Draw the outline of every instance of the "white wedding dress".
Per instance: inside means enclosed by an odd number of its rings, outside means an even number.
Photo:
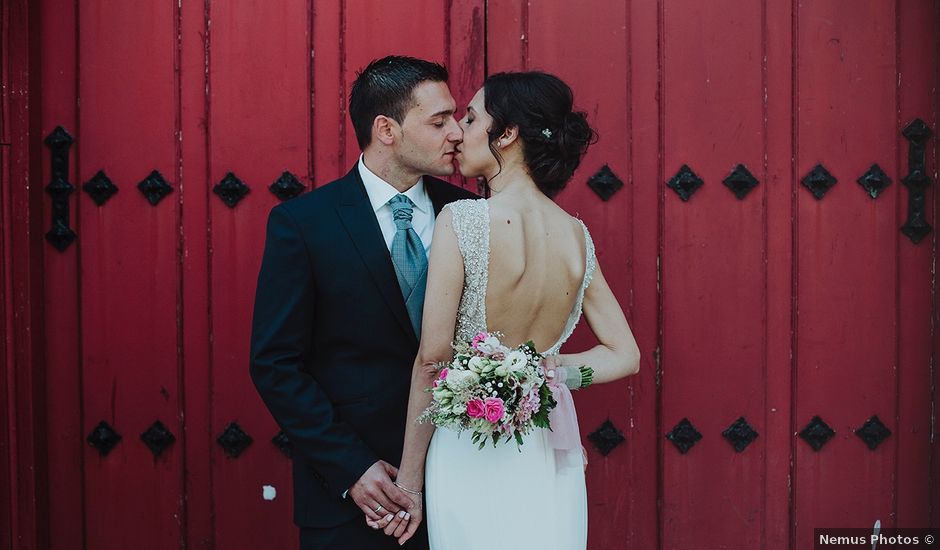
[[[528,435],[520,450],[514,443],[484,446],[480,451],[467,433],[460,436],[452,430],[437,428],[432,438],[426,460],[426,480],[427,524],[431,550],[585,550],[587,535],[587,505],[583,463],[569,460],[550,446],[547,429],[538,429]],[[456,341],[468,341],[476,334],[489,328],[486,322],[485,300],[487,288],[489,253],[489,206],[485,199],[452,202],[453,224],[465,265],[465,282],[456,325]],[[585,273],[572,311],[559,341],[542,355],[557,354],[581,318],[584,292],[590,283],[596,264],[593,242],[582,221],[586,246]]]

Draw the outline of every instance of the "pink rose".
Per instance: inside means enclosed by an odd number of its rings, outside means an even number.
[[[468,416],[472,418],[480,418],[484,416],[486,412],[486,407],[484,403],[481,399],[477,398],[469,399],[466,406]]]
[[[488,421],[492,423],[495,423],[502,419],[505,411],[503,399],[492,397],[486,399],[484,403],[485,409],[485,416]]]
[[[481,332],[472,338],[471,345],[472,348],[477,349],[478,344],[484,341],[489,335],[485,332]]]
[[[441,380],[446,380],[449,370],[450,369],[444,368],[440,371],[439,378]]]

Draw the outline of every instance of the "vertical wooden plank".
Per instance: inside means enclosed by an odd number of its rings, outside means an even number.
[[[528,27],[528,17],[529,3],[512,0],[487,0],[486,9],[486,74],[493,74],[506,71],[516,71],[525,70],[527,62]]]
[[[485,4],[484,0],[458,1],[450,0],[449,11],[445,15],[445,21],[449,32],[447,50],[449,57],[445,60],[450,76],[449,87],[456,102],[458,119],[463,116],[467,106],[475,93],[480,88],[485,77]]]
[[[342,25],[344,0],[317,0],[312,2],[313,15],[312,30],[312,68],[311,72],[312,114],[312,138],[311,149],[312,167],[311,180],[314,185],[321,185],[340,177],[349,169],[340,152],[346,150],[345,139],[356,141],[350,125],[347,139],[347,100],[343,76],[345,53],[342,44],[343,30]]]
[[[627,64],[629,69],[627,93],[628,146],[631,165],[625,182],[632,193],[632,209],[620,216],[629,216],[633,242],[630,323],[642,353],[641,371],[628,382],[630,429],[627,444],[629,474],[626,480],[622,480],[629,499],[627,517],[628,531],[623,548],[660,548],[662,543],[659,534],[659,502],[661,492],[659,460],[663,441],[658,412],[660,335],[661,321],[658,285],[660,249],[660,200],[664,188],[654,183],[662,181],[660,142],[661,124],[659,39],[660,2],[631,1],[628,5],[627,22]]]
[[[96,206],[84,192],[78,199],[81,259],[81,317],[84,423],[84,434],[104,420],[124,438],[106,457],[87,445],[84,450],[86,543],[89,548],[124,547],[163,549],[179,546],[181,539],[182,465],[181,445],[171,445],[157,459],[139,437],[158,419],[178,438],[182,433],[178,371],[179,215],[176,54],[177,40],[177,7],[166,3],[108,3],[79,1],[80,128],[77,138],[80,184],[102,170],[121,190],[102,206]],[[175,190],[153,207],[135,186],[156,169]]]
[[[767,550],[788,550],[793,547],[790,540],[791,462],[794,430],[791,421],[792,386],[793,296],[793,216],[796,193],[800,191],[793,165],[793,88],[792,3],[764,0],[764,110],[765,122],[763,132],[765,158],[762,176],[758,176],[764,184],[760,189],[765,210],[764,225],[764,241],[766,248],[766,323],[764,329],[766,344],[764,389],[766,397],[763,413],[765,454],[762,520],[763,524],[761,547]]]
[[[888,174],[897,174],[896,112],[874,107],[896,105],[895,5],[886,1],[860,4],[826,1],[797,5],[797,176],[801,178],[820,162],[839,182],[819,201],[804,187],[797,195],[797,378],[795,386],[795,430],[802,430],[817,414],[837,433],[818,453],[803,441],[797,441],[794,472],[795,545],[808,544],[814,527],[867,527],[880,519],[883,525],[894,525],[894,474],[898,437],[891,437],[872,452],[853,432],[875,414],[895,433],[897,357],[897,186],[873,200],[855,181],[875,162]]]
[[[910,173],[908,157],[910,143],[900,134],[904,127],[917,118],[931,126],[934,136],[928,144],[927,173],[935,183],[928,188],[927,214],[935,232],[916,245],[900,232],[894,234],[898,240],[899,314],[898,418],[897,422],[898,456],[896,465],[897,491],[897,527],[921,527],[929,525],[930,484],[923,481],[930,479],[931,385],[931,292],[936,234],[936,208],[931,208],[936,194],[936,168],[929,153],[935,150],[937,128],[934,113],[936,106],[937,72],[929,70],[940,63],[934,30],[940,18],[940,4],[899,2],[897,16],[899,117],[895,135],[897,145],[899,178]],[[894,190],[897,197],[897,227],[905,223],[908,213],[909,192],[902,184]]]
[[[186,548],[207,549],[216,548],[213,529],[212,482],[211,458],[215,444],[211,424],[211,405],[212,401],[209,344],[209,201],[212,196],[208,173],[208,43],[210,32],[208,25],[208,1],[180,3],[180,42],[179,46],[180,120],[181,132],[179,178],[182,203],[181,210],[181,277],[182,307],[180,311],[182,321],[183,407],[186,428],[181,439],[185,463],[185,499],[183,505],[184,537]]]
[[[763,15],[760,3],[666,1],[663,13],[663,151],[665,178],[674,178],[685,165],[705,182],[686,202],[672,188],[665,191],[662,272],[663,316],[662,430],[668,432],[686,418],[703,437],[684,455],[669,442],[663,446],[663,545],[667,547],[719,547],[727,545],[755,548],[761,544],[764,470],[766,439],[760,436],[739,454],[721,434],[742,416],[756,433],[764,435],[765,381],[766,258],[763,157]],[[758,187],[740,200],[721,182],[741,163],[761,182]]]
[[[1,425],[11,450],[2,479],[9,484],[10,505],[9,510],[10,541],[17,547],[27,548],[49,545],[44,519],[48,505],[44,409],[45,373],[42,349],[43,310],[42,305],[42,200],[42,189],[32,178],[37,172],[40,146],[39,120],[34,108],[32,92],[38,88],[37,60],[32,54],[37,47],[40,31],[36,11],[25,1],[5,2],[2,9],[5,41],[3,54],[5,67],[4,82],[4,168],[9,170],[0,189],[0,241],[2,245],[0,284],[3,288],[3,364],[0,373],[5,379],[6,422]]]
[[[213,443],[213,494],[216,547],[223,548],[296,547],[297,530],[292,527],[292,498],[290,461],[271,441],[279,429],[264,406],[248,376],[251,312],[268,211],[279,201],[267,188],[286,170],[304,182],[308,177],[310,141],[310,29],[307,0],[292,0],[273,7],[263,1],[211,2],[209,139],[209,187],[219,184],[230,172],[250,188],[250,193],[232,209],[214,193],[209,195],[210,238],[209,269],[210,295],[212,435],[215,439],[233,421],[255,441],[238,459],[227,456],[219,445]],[[277,495],[273,501],[262,498],[265,484],[275,488]]]
[[[655,286],[637,290],[633,275],[634,237],[631,233],[630,213],[634,211],[634,188],[631,184],[631,166],[629,105],[627,101],[630,76],[628,58],[627,5],[616,2],[599,2],[591,9],[565,2],[529,3],[520,14],[525,30],[521,36],[506,30],[506,36],[490,42],[488,51],[522,49],[524,68],[550,72],[562,78],[574,91],[576,109],[585,111],[599,136],[598,142],[590,148],[572,179],[557,200],[562,207],[585,221],[592,233],[600,265],[632,324],[655,323],[655,318],[638,319],[633,307],[635,293],[655,293]],[[636,393],[644,387],[631,379],[590,389],[576,396],[582,433],[587,436],[609,419],[625,436],[628,442],[604,457],[588,442],[589,546],[603,548],[621,547],[625,541],[653,535],[636,528],[633,514],[641,508],[630,493],[628,481],[652,472],[637,469],[632,450],[652,418],[639,416],[646,409]],[[586,184],[604,165],[626,184],[605,202]],[[585,349],[595,343],[586,326],[582,326],[566,348],[572,350]],[[641,353],[649,355],[652,349],[643,345]],[[595,53],[599,51],[605,52],[601,59]]]
[[[47,376],[56,383],[47,386],[45,404],[48,421],[46,438],[48,447],[49,471],[49,485],[56,488],[56,497],[49,500],[49,536],[51,549],[72,549],[84,541],[83,490],[83,463],[85,438],[91,427],[83,421],[80,337],[79,258],[83,233],[77,226],[80,194],[77,143],[72,145],[69,180],[77,188],[70,198],[71,223],[79,236],[78,241],[61,253],[45,242],[43,274],[44,287],[45,347]],[[39,4],[42,28],[38,62],[42,68],[38,93],[41,104],[41,137],[45,138],[59,125],[78,138],[78,103],[77,3],[63,3],[44,0]],[[51,179],[49,150],[44,145],[38,185],[45,186]],[[51,227],[51,203],[46,195],[41,213],[44,228]]]

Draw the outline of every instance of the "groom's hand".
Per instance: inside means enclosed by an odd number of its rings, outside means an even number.
[[[388,522],[384,519],[389,515],[394,515],[402,510],[412,507],[414,503],[408,495],[393,483],[393,476],[397,476],[397,469],[385,461],[379,460],[368,469],[362,476],[350,489],[348,494],[364,513],[368,519],[376,523],[380,522],[383,529]]]

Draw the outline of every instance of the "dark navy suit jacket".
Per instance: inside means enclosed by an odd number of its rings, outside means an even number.
[[[294,521],[300,527],[334,527],[362,514],[353,501],[341,497],[379,458],[397,466],[401,458],[411,373],[418,342],[412,329],[386,244],[356,166],[344,177],[275,207],[270,213],[263,259],[256,292],[252,327],[250,374],[264,402],[293,445]],[[424,182],[437,214],[446,203],[476,195],[433,177],[425,176]]]

